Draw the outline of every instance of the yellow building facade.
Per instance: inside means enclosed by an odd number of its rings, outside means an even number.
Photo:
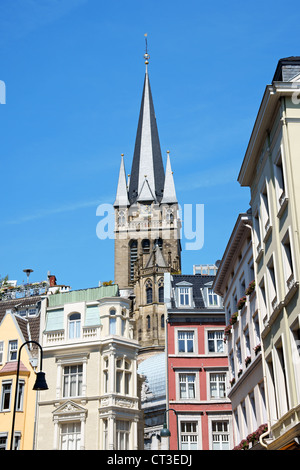
[[[1,302],[0,317],[0,390],[1,394],[0,425],[0,448],[4,450],[11,450],[11,435],[13,420],[17,379],[18,353],[21,346],[26,342],[32,340],[36,340],[35,335],[36,327],[39,322],[38,315],[38,311],[35,307],[37,299],[31,299],[27,301],[23,298],[22,301],[18,300],[9,302]],[[22,347],[19,370],[18,389],[16,397],[16,402],[13,449],[22,450],[33,450],[34,444],[35,418],[37,399],[37,392],[33,390],[36,378],[35,368],[38,364],[37,358],[38,354],[37,348],[30,342]],[[23,303],[23,308],[22,312],[26,312],[30,306],[35,313],[31,318],[35,324],[34,329],[30,328],[30,320],[26,317],[26,313],[21,316],[15,307]]]

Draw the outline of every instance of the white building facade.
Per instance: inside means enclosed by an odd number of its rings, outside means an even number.
[[[118,286],[109,286],[52,295],[43,301],[41,319],[41,342],[44,352],[43,367],[49,389],[41,394],[38,405],[36,448],[42,450],[136,450],[143,445],[140,441],[143,427],[141,419],[139,390],[141,386],[137,372],[137,357],[139,349],[138,343],[133,339],[133,327],[130,315],[130,303],[129,299],[118,297]]]
[[[239,215],[219,267],[214,284],[214,290],[218,295],[222,296],[226,314],[225,340],[227,345],[230,372],[228,397],[231,401],[234,421],[234,448],[243,449],[259,446],[259,436],[266,430],[267,414],[264,379],[263,374],[260,330],[255,282],[254,265],[251,232],[252,216],[248,213]]]

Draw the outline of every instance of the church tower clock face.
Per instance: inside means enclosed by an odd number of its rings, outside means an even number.
[[[133,314],[135,321],[135,336],[144,351],[163,350],[165,337],[164,324],[164,312],[163,285],[165,272],[176,273],[181,271],[180,221],[178,215],[178,206],[169,151],[164,165],[161,150],[148,71],[148,57],[147,59],[142,98],[130,175],[126,179],[124,156],[122,155],[115,202],[115,281],[119,286],[120,292],[133,298]]]

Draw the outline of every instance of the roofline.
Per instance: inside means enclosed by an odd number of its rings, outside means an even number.
[[[251,171],[250,164],[251,160],[257,155],[268,130],[269,124],[280,101],[280,98],[287,96],[292,96],[300,86],[300,82],[273,82],[273,84],[266,87],[259,109],[253,128],[239,174],[237,179],[241,186],[250,186],[253,178],[253,172]]]
[[[216,275],[213,284],[213,289],[216,294],[223,296],[225,291],[222,289],[224,281],[230,274],[228,271],[228,267],[237,256],[236,249],[246,232],[250,228],[246,227],[245,221],[252,225],[252,218],[250,214],[245,213],[241,213],[238,217],[226,247],[220,264]]]

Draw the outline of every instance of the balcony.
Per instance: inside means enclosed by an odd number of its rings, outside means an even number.
[[[66,334],[65,330],[45,331],[44,334],[44,339],[43,343],[44,347],[62,346],[62,344],[69,345],[88,342],[98,340],[100,339],[100,334],[101,326],[86,326],[82,328],[82,333],[81,337],[77,338],[67,338],[67,334]]]

